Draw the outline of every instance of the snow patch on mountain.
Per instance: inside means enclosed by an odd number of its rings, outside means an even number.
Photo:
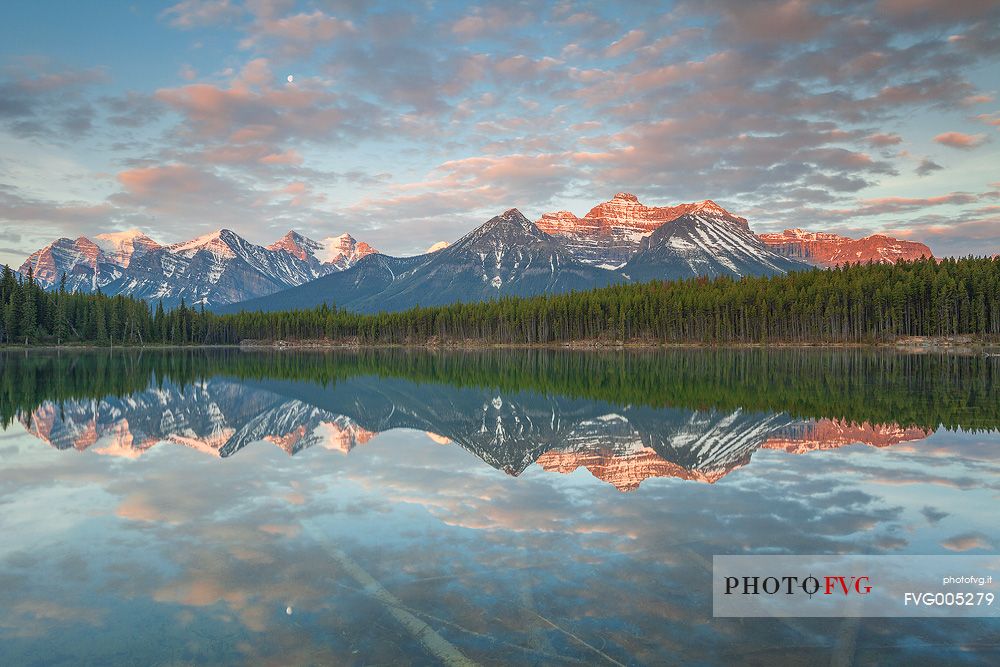
[[[807,267],[806,265],[773,252],[758,239],[749,229],[706,206],[660,227],[644,241],[640,251],[623,267],[622,271],[636,280],[667,280],[701,276],[716,276],[777,275]]]

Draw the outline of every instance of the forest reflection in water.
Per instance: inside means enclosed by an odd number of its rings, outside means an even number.
[[[182,350],[4,354],[0,358],[0,530],[9,537],[0,546],[0,662],[7,664],[263,663],[422,664],[450,657],[487,664],[607,664],[831,662],[980,662],[998,659],[1000,628],[996,619],[842,621],[838,619],[712,619],[709,572],[713,553],[991,553],[1000,543],[994,516],[1000,489],[1000,358],[871,350],[688,350],[593,352],[522,351],[432,352],[400,349],[316,352],[186,349]]]

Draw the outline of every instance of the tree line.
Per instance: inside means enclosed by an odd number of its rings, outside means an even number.
[[[281,312],[244,312],[222,315],[183,304],[171,310],[128,297],[67,292],[64,279],[58,290],[45,291],[30,275],[23,277],[5,267],[0,282],[0,341],[9,344],[58,344],[80,342],[102,345],[189,344],[236,344],[248,340],[297,340],[316,339],[363,344],[555,344],[579,341],[724,344],[733,343],[863,343],[885,341],[904,336],[972,335],[992,338],[1000,335],[1000,259],[970,258],[936,260],[926,259],[888,264],[859,264],[797,272],[775,277],[708,278],[617,285],[586,291],[412,309],[391,313],[363,314],[339,310],[333,302],[312,309]]]

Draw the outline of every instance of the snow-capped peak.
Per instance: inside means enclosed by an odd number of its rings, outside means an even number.
[[[239,242],[240,238],[233,231],[226,229],[219,229],[188,241],[172,245],[168,248],[172,253],[193,254],[201,250],[208,250],[219,256],[232,257],[236,255],[232,244]]]
[[[358,241],[347,232],[338,236],[323,238],[316,256],[323,264],[333,264],[343,268],[349,267],[363,257],[378,252],[375,248],[366,243]]]
[[[428,247],[424,254],[429,254],[445,248],[449,247],[450,243],[446,241],[439,241]]]
[[[366,255],[376,253],[375,249],[366,243],[360,242],[347,233],[336,236],[327,237],[318,242],[291,230],[280,239],[266,248],[273,251],[282,250],[303,261],[307,261],[311,258],[323,265],[329,265],[339,270],[347,268]]]
[[[139,229],[135,227],[119,231],[102,233],[95,236],[95,239],[99,239],[105,241],[115,243],[120,243],[140,237],[144,237],[149,238]]]
[[[171,245],[170,249],[174,251],[179,251],[201,247],[221,237],[222,233],[227,230],[222,229],[218,229],[211,232],[207,233],[186,241]]]
[[[316,251],[321,250],[323,245],[293,230],[289,230],[282,238],[268,246],[267,249],[272,251],[283,250],[297,258],[304,261],[311,256],[315,256]]]
[[[124,268],[128,267],[129,263],[136,252],[147,252],[162,246],[135,227],[124,231],[103,233],[95,236],[93,242],[111,262]]]
[[[478,248],[479,244],[484,243],[491,247],[497,246],[512,247],[536,239],[549,239],[548,235],[543,232],[529,220],[517,208],[511,208],[492,218],[451,245],[448,249],[447,253],[462,252],[471,248]]]

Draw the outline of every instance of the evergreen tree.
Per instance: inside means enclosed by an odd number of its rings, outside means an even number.
[[[27,279],[22,285],[22,289],[23,295],[20,315],[21,319],[19,339],[22,336],[27,344],[35,342],[37,338],[37,318],[36,285],[34,279],[32,267],[29,266]]]
[[[68,297],[66,289],[67,276],[63,272],[60,282],[59,290],[56,296],[56,304],[53,325],[53,333],[56,337],[57,344],[61,344],[68,339],[70,334],[68,318]]]

